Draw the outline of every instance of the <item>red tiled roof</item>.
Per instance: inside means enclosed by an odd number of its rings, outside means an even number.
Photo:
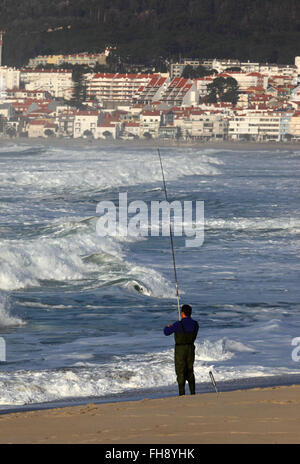
[[[96,125],[99,127],[107,127],[114,128],[115,126],[115,125],[108,123],[100,123]]]
[[[142,113],[142,115],[147,116],[160,116],[160,112],[158,111],[144,110]]]
[[[81,116],[98,116],[100,112],[96,111],[81,110],[76,112],[76,115]]]
[[[248,74],[248,76],[259,77],[264,77],[264,75],[258,72],[252,72]]]
[[[46,125],[47,123],[47,121],[40,119],[42,120],[33,120],[29,121],[29,125]]]

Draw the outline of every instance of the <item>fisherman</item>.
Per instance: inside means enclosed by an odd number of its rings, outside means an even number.
[[[185,395],[185,383],[188,382],[190,393],[195,395],[195,378],[193,369],[195,357],[195,349],[194,342],[197,336],[199,328],[198,322],[191,318],[192,308],[190,305],[184,304],[181,308],[181,320],[176,322],[172,325],[169,325],[164,328],[164,334],[168,336],[174,333],[175,343],[175,368],[180,396]]]

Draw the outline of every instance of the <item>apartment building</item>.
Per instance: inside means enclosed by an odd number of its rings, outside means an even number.
[[[227,118],[220,114],[211,114],[204,111],[192,111],[183,115],[177,115],[174,120],[174,126],[179,128],[183,138],[191,138],[203,140],[220,139],[226,139],[227,137],[228,125]]]
[[[300,140],[300,111],[296,111],[291,117],[290,120],[290,133],[291,137],[295,140]]]
[[[205,76],[207,77],[194,79],[195,85],[200,98],[202,98],[208,94],[208,85],[212,83],[214,79],[214,77],[209,76]]]
[[[232,118],[229,122],[229,129],[228,133],[230,138],[234,140],[244,140],[267,141],[280,141],[281,127],[281,116],[275,113],[250,112],[250,111],[243,115],[239,115]]]
[[[160,101],[162,95],[164,91],[168,86],[171,80],[164,77],[156,76],[151,79],[148,84],[139,88],[134,100],[136,103],[146,105],[150,104],[155,101]]]
[[[181,77],[183,71],[186,66],[191,66],[195,68],[201,65],[203,65],[201,60],[197,59],[185,58],[179,62],[170,64],[170,70],[169,74],[171,79],[178,78],[176,77]]]
[[[95,54],[91,54],[84,52],[75,54],[59,55],[40,55],[34,58],[31,58],[28,63],[28,67],[32,68],[36,68],[38,66],[48,66],[46,65],[60,66],[66,63],[73,65],[83,65],[91,67],[95,67],[98,63],[99,64],[105,65],[107,56],[109,52],[107,51],[101,53]]]
[[[64,98],[68,99],[70,96],[70,89],[73,90],[72,70],[46,69],[21,69],[20,81],[24,84],[26,90],[30,90],[34,91],[39,90],[47,91],[52,97],[59,98]]]
[[[256,72],[247,73],[243,72],[225,72],[227,73],[222,73],[215,77],[223,77],[227,78],[229,77],[233,78],[237,81],[240,91],[245,91],[249,88],[253,88],[260,87],[263,91],[267,89],[268,83],[268,77],[260,73]]]
[[[2,76],[0,76],[0,102],[4,102],[7,101],[7,97],[6,82],[5,78]]]
[[[87,94],[90,99],[98,100],[105,108],[114,107],[114,103],[116,105],[123,103],[128,104],[135,100],[136,95],[138,95],[140,89],[148,85],[152,79],[159,77],[158,75],[145,74],[141,74],[97,73],[87,80]]]
[[[163,88],[159,98],[160,102],[170,106],[176,106],[174,107],[185,106],[189,107],[197,105],[199,102],[199,94],[196,83],[192,79],[178,78],[174,78],[167,86]]]
[[[0,99],[5,99],[7,90],[12,89],[19,89],[20,85],[20,70],[13,68],[2,66],[0,68]]]

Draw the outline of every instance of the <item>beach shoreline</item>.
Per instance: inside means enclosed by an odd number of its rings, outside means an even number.
[[[61,408],[83,406],[92,402],[95,404],[113,404],[127,402],[137,402],[146,399],[164,399],[177,396],[177,385],[174,384],[168,387],[162,387],[158,389],[142,389],[127,391],[117,394],[112,394],[108,396],[90,397],[84,397],[64,398],[47,402],[39,403],[30,403],[22,405],[8,405],[0,406],[0,416],[13,413],[19,413],[32,411],[47,410]],[[217,380],[217,388],[219,393],[249,390],[257,388],[275,388],[296,385],[300,385],[300,374],[287,374],[283,375],[276,375],[256,377],[248,377],[223,381]],[[210,381],[206,381],[196,385],[196,394],[216,394],[214,387]],[[186,390],[188,395],[188,386]]]
[[[0,444],[104,444],[108,445],[125,444],[272,444],[295,444],[300,442],[300,431],[298,426],[300,417],[300,385],[287,386],[239,390],[214,394],[210,393],[155,399],[145,398],[139,401],[99,404],[91,403],[84,405],[61,408],[13,413],[0,416]]]
[[[244,151],[260,150],[264,151],[281,150],[300,150],[300,142],[254,142],[232,141],[213,141],[209,142],[176,140],[159,139],[143,140],[130,140],[114,139],[110,140],[100,139],[93,140],[80,138],[76,139],[72,138],[28,138],[20,137],[8,138],[0,137],[0,143],[21,145],[26,146],[37,146],[80,149],[82,147],[91,149],[96,148],[118,147],[133,148],[192,148],[222,150],[240,150]]]

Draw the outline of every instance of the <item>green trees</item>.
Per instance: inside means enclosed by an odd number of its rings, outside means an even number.
[[[55,135],[54,131],[48,128],[48,129],[45,130],[44,133],[47,137],[53,137]]]
[[[216,77],[212,83],[207,86],[208,91],[208,95],[204,100],[209,103],[230,102],[234,105],[236,105],[238,98],[238,84],[235,79],[230,77],[226,78],[222,77]]]
[[[141,61],[148,63],[161,57],[177,59],[181,56],[190,57],[216,57],[220,58],[233,57],[258,61],[292,63],[295,56],[299,54],[298,47],[300,35],[299,0],[220,0],[88,0],[74,0],[70,1],[58,0],[0,0],[0,29],[6,30],[3,52],[3,65],[25,65],[29,58],[41,54],[61,54],[87,51],[94,52],[103,50],[108,46],[116,46],[116,54],[124,58],[131,55],[138,65]]]
[[[84,107],[84,103],[86,100],[87,96],[86,83],[84,75],[85,73],[85,69],[81,66],[75,66],[73,69],[72,75],[72,79],[74,84],[73,91],[73,96],[70,103],[74,106],[79,109],[81,109]]]
[[[204,77],[210,75],[217,73],[218,72],[212,69],[209,69],[201,65],[194,67],[190,65],[187,65],[184,69],[182,73],[182,77],[185,78],[190,78],[192,79]]]
[[[93,136],[93,135],[92,131],[88,130],[85,130],[83,134],[84,137],[88,138],[92,138]]]
[[[15,127],[10,126],[6,129],[6,133],[10,138],[15,137],[16,137],[17,134],[16,131]]]

